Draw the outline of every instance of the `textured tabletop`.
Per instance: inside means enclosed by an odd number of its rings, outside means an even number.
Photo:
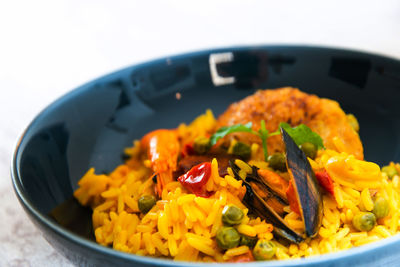
[[[0,266],[71,266],[69,262],[54,250],[44,239],[25,214],[12,189],[9,172],[11,156],[18,137],[38,112],[54,100],[80,84],[112,71],[129,65],[158,57],[206,48],[253,44],[304,44],[334,46],[362,50],[400,58],[400,4],[399,0],[379,1],[239,1],[233,0],[211,1],[198,1],[196,5],[191,1],[94,1],[49,0],[23,1],[0,1],[0,217]]]

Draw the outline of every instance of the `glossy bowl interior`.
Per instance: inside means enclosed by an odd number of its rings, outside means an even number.
[[[126,254],[98,245],[86,237],[63,227],[49,216],[50,211],[70,198],[77,187],[77,182],[89,167],[95,167],[97,173],[109,172],[122,162],[121,151],[147,132],[157,128],[173,128],[182,122],[188,122],[210,107],[216,115],[224,111],[229,104],[255,92],[256,89],[289,86],[297,87],[306,92],[337,100],[345,111],[356,115],[361,126],[360,136],[364,144],[366,159],[382,164],[400,160],[400,61],[388,58],[359,52],[326,48],[279,46],[263,46],[220,49],[205,51],[162,59],[130,67],[100,78],[72,91],[52,104],[36,117],[22,136],[15,150],[12,168],[12,177],[15,190],[22,205],[31,219],[39,228],[50,243],[71,261],[80,265],[185,265],[189,264]],[[324,264],[343,266],[362,263],[372,265],[391,264],[400,259],[400,238],[394,237],[369,245],[342,252],[308,259],[254,263],[248,265],[279,266],[317,265]]]

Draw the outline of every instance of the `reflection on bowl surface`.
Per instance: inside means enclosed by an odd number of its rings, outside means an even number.
[[[133,140],[156,128],[172,128],[183,122],[189,122],[210,107],[217,115],[224,111],[230,103],[239,100],[261,88],[276,88],[286,86],[298,87],[306,92],[338,101],[346,112],[355,114],[361,126],[360,136],[365,148],[365,159],[382,164],[392,161],[400,162],[400,110],[398,106],[400,99],[400,62],[392,59],[358,52],[326,48],[306,47],[265,46],[221,49],[200,52],[167,58],[127,68],[90,82],[64,96],[45,109],[29,126],[17,146],[13,161],[12,176],[16,192],[25,210],[50,243],[70,260],[80,265],[184,265],[188,264],[127,254],[103,247],[90,240],[90,228],[79,227],[82,231],[73,230],[73,221],[61,223],[48,214],[56,207],[70,199],[79,179],[91,167],[95,167],[97,173],[109,173],[122,162],[121,153],[125,147],[131,146]],[[288,266],[328,264],[342,266],[353,264],[377,265],[395,263],[399,258],[396,253],[400,247],[400,240],[395,237],[366,246],[338,253],[302,260],[263,262],[267,266]]]

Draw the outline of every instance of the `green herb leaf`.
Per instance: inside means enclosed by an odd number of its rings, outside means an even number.
[[[284,122],[280,123],[279,128],[283,127],[282,128],[287,131],[287,132],[292,138],[298,146],[306,142],[309,142],[315,145],[318,149],[326,147],[324,147],[322,138],[316,133],[312,131],[309,127],[303,124],[297,126],[292,128],[288,123],[282,123]]]
[[[236,125],[222,127],[215,132],[210,138],[210,141],[211,145],[215,145],[219,139],[220,139],[231,133],[238,132],[246,132],[253,133],[252,127],[252,123],[250,122],[244,125],[240,124],[236,124]]]

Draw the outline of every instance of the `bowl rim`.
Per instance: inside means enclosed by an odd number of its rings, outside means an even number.
[[[18,156],[21,151],[21,145],[24,139],[27,135],[36,121],[47,111],[52,107],[63,102],[65,98],[75,94],[79,94],[81,90],[90,90],[89,85],[126,70],[131,70],[136,67],[155,64],[163,60],[182,57],[186,58],[218,52],[237,51],[244,51],[260,49],[288,49],[293,50],[300,49],[311,50],[316,49],[328,52],[342,52],[351,54],[355,54],[367,57],[372,57],[394,62],[400,66],[400,59],[377,53],[331,46],[307,45],[268,44],[264,45],[230,46],[206,49],[168,56],[163,57],[127,66],[107,74],[102,75],[67,92],[53,101],[40,111],[22,132],[19,136],[16,141],[11,159],[10,173],[13,187],[19,201],[25,211],[30,214],[29,218],[37,222],[61,238],[73,243],[77,246],[81,246],[96,252],[107,256],[119,258],[134,263],[140,263],[152,265],[156,264],[166,266],[208,266],[215,265],[215,263],[191,262],[143,256],[123,252],[107,247],[100,245],[95,242],[82,237],[59,225],[55,222],[47,218],[47,215],[40,212],[28,198],[25,194],[21,180],[20,173],[17,166]],[[266,261],[245,263],[246,266],[300,266],[333,263],[337,260],[348,259],[354,257],[358,257],[367,252],[376,249],[383,249],[395,243],[400,243],[400,234],[364,245],[345,250],[305,258],[295,259]],[[228,262],[218,264],[232,264]]]

